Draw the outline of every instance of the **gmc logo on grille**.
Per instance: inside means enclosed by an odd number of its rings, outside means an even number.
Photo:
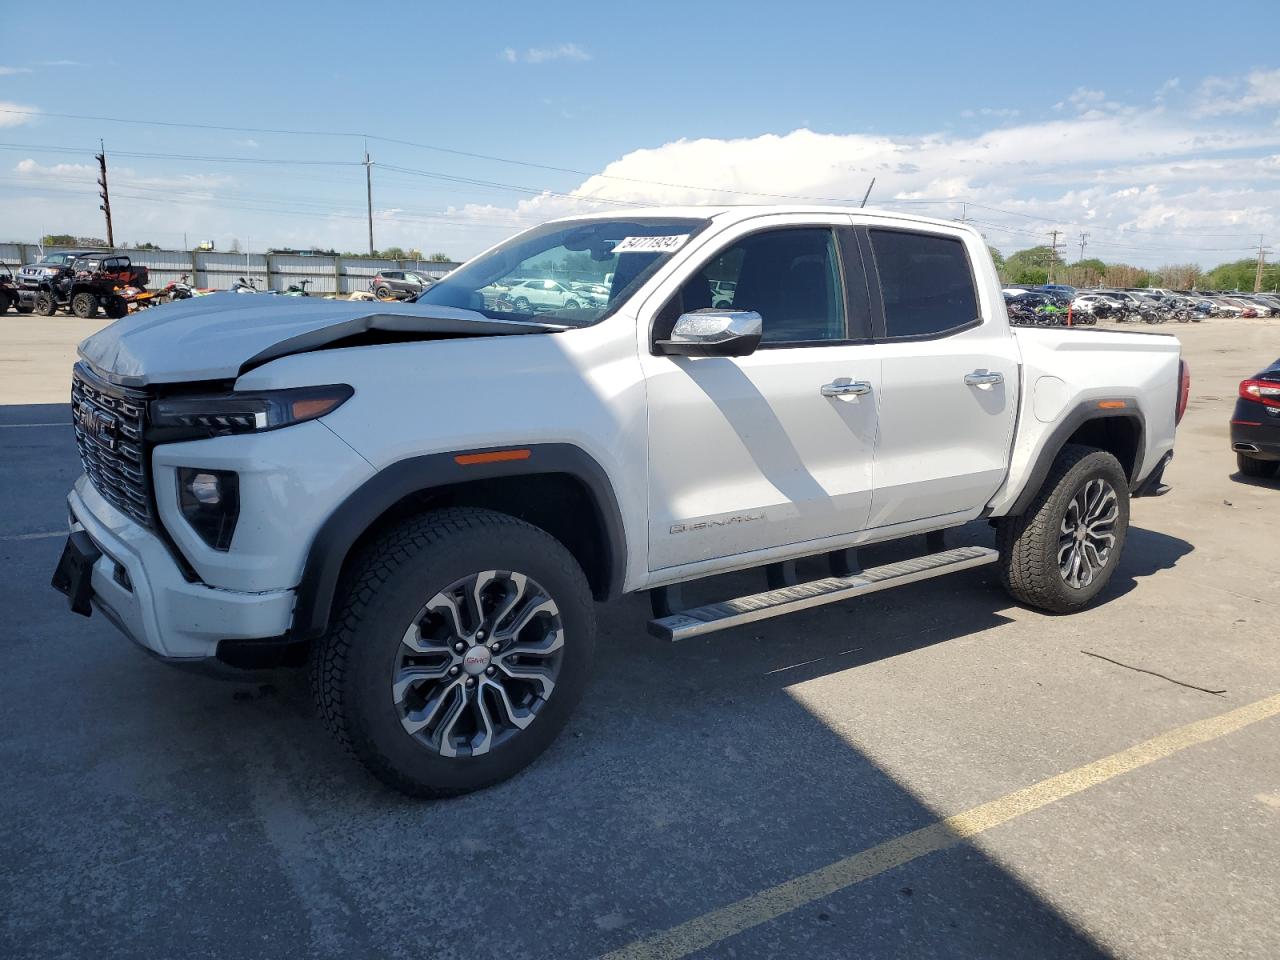
[[[118,418],[113,415],[97,409],[83,402],[77,413],[78,422],[81,429],[87,436],[108,449],[115,450]]]

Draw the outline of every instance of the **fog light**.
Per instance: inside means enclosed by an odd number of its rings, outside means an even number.
[[[210,473],[198,473],[188,482],[188,488],[195,500],[204,505],[216,505],[220,503],[222,498],[221,485],[219,478],[215,475]]]
[[[179,507],[184,518],[205,543],[216,550],[225,551],[229,549],[238,518],[239,510],[238,474],[232,471],[186,468],[178,468],[177,473]]]

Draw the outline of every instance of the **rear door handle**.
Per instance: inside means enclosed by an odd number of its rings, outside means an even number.
[[[860,396],[871,394],[872,386],[869,382],[854,381],[852,382],[834,382],[822,385],[819,391],[823,397],[832,398]]]
[[[969,386],[988,387],[992,385],[1003,383],[1004,378],[1002,374],[998,372],[976,371],[964,376],[964,383]]]

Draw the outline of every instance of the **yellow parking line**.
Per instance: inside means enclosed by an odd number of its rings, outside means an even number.
[[[680,958],[915,859],[946,848],[1060,800],[1194,746],[1217,739],[1259,721],[1280,715],[1280,693],[1228,712],[1183,726],[1088,764],[1044,780],[770,888],[607,954],[603,960],[666,960]]]

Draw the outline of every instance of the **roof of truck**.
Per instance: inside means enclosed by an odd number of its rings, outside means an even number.
[[[975,229],[955,220],[926,217],[901,211],[870,207],[794,203],[790,204],[763,204],[680,206],[664,206],[621,208],[595,213],[572,215],[560,218],[552,222],[588,219],[619,219],[628,217],[693,218],[705,219],[713,218],[722,223],[736,222],[770,214],[853,214],[871,219],[887,219],[954,228],[963,227],[976,233]]]

